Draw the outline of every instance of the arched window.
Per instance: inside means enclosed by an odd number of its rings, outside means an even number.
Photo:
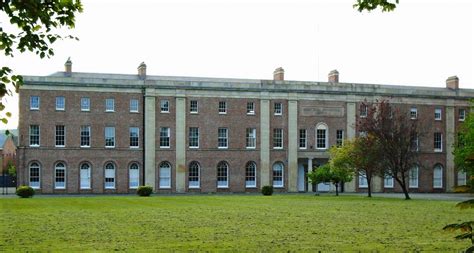
[[[104,176],[105,189],[115,189],[115,166],[114,164],[109,162],[105,166],[105,178]]]
[[[418,188],[419,169],[417,165],[416,164],[411,170],[410,168],[409,175],[409,188]]]
[[[162,188],[168,189],[171,188],[171,167],[170,163],[166,162],[162,162],[159,167],[159,187]]]
[[[197,162],[194,161],[190,163],[189,168],[189,173],[188,178],[189,184],[189,188],[199,188],[200,186],[200,166],[198,162]]]
[[[283,187],[284,185],[284,167],[283,163],[279,162],[276,162],[273,166],[273,187]]]
[[[247,163],[245,169],[246,169],[245,173],[245,177],[246,181],[245,181],[247,189],[248,188],[252,188],[256,187],[256,166],[255,162],[251,162],[253,161]]]
[[[467,175],[465,171],[458,171],[457,176],[457,186],[459,186],[466,185],[467,183]]]
[[[30,164],[29,169],[29,186],[35,189],[39,189],[40,187],[40,166],[38,163],[34,162]]]
[[[435,166],[433,170],[433,188],[442,188],[443,186],[443,167],[439,164]]]
[[[217,168],[217,187],[220,188],[227,188],[228,186],[228,165],[226,162],[222,161],[218,163]]]
[[[139,167],[137,163],[132,163],[129,168],[129,187],[130,189],[134,189],[138,188],[139,184]]]
[[[87,163],[82,163],[80,167],[80,188],[83,189],[90,189],[91,187],[91,166]]]
[[[66,167],[64,163],[60,162],[55,165],[55,171],[54,176],[55,174],[54,188],[57,189],[65,189],[66,187]]]
[[[316,149],[327,149],[328,145],[328,128],[326,124],[324,123],[318,123],[316,127]]]

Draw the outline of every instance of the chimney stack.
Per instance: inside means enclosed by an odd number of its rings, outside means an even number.
[[[143,61],[139,66],[138,69],[138,73],[139,79],[143,80],[146,79],[146,65]]]
[[[71,62],[70,57],[68,57],[67,61],[65,63],[65,76],[66,76],[70,77],[72,74],[72,60]]]
[[[276,71],[273,72],[274,80],[277,81],[284,81],[284,69],[281,67],[278,68],[274,70]]]
[[[446,81],[446,88],[448,88],[454,90],[460,89],[459,88],[459,78],[456,76],[453,76],[449,77]]]
[[[333,83],[339,83],[339,72],[336,70],[332,70],[328,75],[328,82]]]

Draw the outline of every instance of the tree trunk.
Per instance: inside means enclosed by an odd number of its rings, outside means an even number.
[[[335,183],[336,191],[336,196],[339,196],[338,187],[338,183]]]
[[[410,198],[406,184],[405,176],[403,172],[402,175],[401,180],[397,178],[395,178],[398,183],[402,189],[405,196],[405,200],[409,200],[412,198]]]
[[[366,174],[366,178],[368,186],[368,196],[369,198],[372,197],[371,181],[372,177],[372,176],[367,173]]]

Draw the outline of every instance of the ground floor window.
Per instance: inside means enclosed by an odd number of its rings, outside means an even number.
[[[418,186],[419,169],[418,166],[416,166],[411,169],[410,168],[409,175],[409,187],[412,188],[417,188]]]
[[[105,189],[114,189],[115,187],[115,165],[112,163],[107,163],[105,167],[105,181]]]
[[[466,172],[462,171],[458,171],[457,176],[457,185],[459,186],[466,185],[467,183],[467,176]]]
[[[195,162],[191,162],[189,166],[189,175],[188,173],[189,188],[199,188],[200,186],[200,167],[199,163]]]
[[[433,188],[442,188],[443,186],[443,167],[439,164],[435,166],[433,170]]]
[[[359,171],[358,181],[359,179],[359,188],[368,188],[368,182],[367,178],[366,173],[361,171],[360,173]]]
[[[89,164],[85,163],[83,163],[80,167],[80,188],[83,189],[90,189],[91,187],[91,168]]]
[[[217,167],[217,187],[220,188],[227,188],[228,186],[228,165],[226,162],[220,161]]]
[[[171,165],[167,162],[162,162],[159,167],[159,178],[160,176],[159,183],[159,187],[162,188],[170,188],[171,186]]]
[[[139,167],[137,163],[132,163],[129,168],[129,187],[130,189],[134,189],[138,188],[139,184]]]
[[[283,182],[284,176],[284,167],[283,163],[279,162],[278,162],[274,164],[272,169],[273,187],[283,187],[284,185],[284,180]]]
[[[55,175],[54,188],[57,189],[65,189],[66,185],[66,168],[65,164],[60,162],[61,163],[57,163],[55,167]]]
[[[247,188],[256,187],[256,166],[255,162],[248,162],[246,165],[246,172],[245,177],[246,175],[246,182],[245,180],[246,186]]]
[[[34,162],[33,164],[32,162],[29,168],[29,186],[35,189],[39,189],[40,187],[40,167],[38,163]]]
[[[394,186],[394,180],[392,176],[386,174],[384,177],[384,187],[387,188],[393,188]]]

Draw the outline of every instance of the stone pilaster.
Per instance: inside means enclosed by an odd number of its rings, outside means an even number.
[[[350,140],[356,137],[356,103],[352,102],[348,102],[346,105],[346,140]],[[344,184],[344,188],[345,192],[355,192],[356,186],[356,180],[355,175],[353,179],[353,180]]]
[[[445,186],[446,192],[452,192],[455,185],[455,174],[454,155],[453,155],[455,140],[455,114],[453,106],[447,106],[446,109],[446,166],[445,170],[446,176],[445,175],[446,181]]]
[[[289,100],[288,103],[288,192],[297,192],[298,167],[298,123],[297,125],[298,117],[298,105],[297,100]]]
[[[176,192],[185,192],[186,165],[186,105],[186,99],[183,97],[177,97],[176,100]]]
[[[307,169],[308,173],[309,173],[313,171],[313,158],[308,158],[308,171]],[[313,190],[312,185],[313,184],[309,182],[309,179],[308,182],[308,186],[307,184],[308,192],[312,192]]]
[[[266,99],[265,100],[261,99],[260,102],[260,187],[267,185],[270,185],[270,125],[270,101]]]
[[[155,90],[151,88],[147,88],[145,92],[145,103],[144,110],[145,124],[144,128],[145,134],[144,138],[145,158],[144,164],[145,172],[145,184],[153,187],[154,189],[156,186],[156,174],[155,176],[156,163],[155,154],[156,156],[155,143],[155,123],[156,125],[155,117],[156,113],[155,110],[156,106],[155,101]]]

